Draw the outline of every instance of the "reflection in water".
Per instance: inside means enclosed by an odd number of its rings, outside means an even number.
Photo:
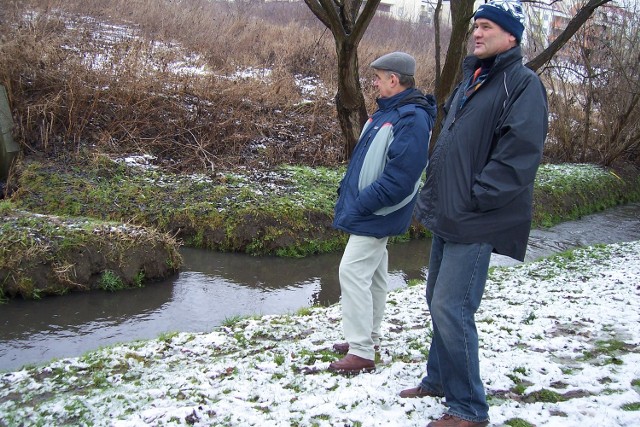
[[[39,363],[56,358],[77,356],[93,349],[122,342],[153,338],[163,333],[177,331],[206,332],[221,324],[226,319],[235,316],[292,313],[300,308],[315,305],[329,305],[339,301],[338,267],[341,254],[329,254],[300,259],[286,259],[274,257],[255,257],[239,254],[224,254],[188,248],[182,248],[185,265],[179,275],[168,281],[152,284],[144,288],[111,293],[101,292],[77,293],[35,301],[16,300],[0,306],[0,370],[15,370],[26,364]],[[408,279],[423,278],[430,241],[422,240],[390,246],[390,290],[404,286]]]
[[[228,318],[247,315],[292,313],[300,308],[318,304],[329,305],[339,301],[338,267],[341,254],[329,254],[300,259],[287,259],[271,257],[253,257],[237,254],[223,254],[184,248],[185,266],[179,275],[169,281],[149,285],[145,288],[112,293],[100,292],[79,293],[33,301],[16,300],[0,306],[0,370],[15,370],[25,364],[41,363],[54,358],[77,356],[96,348],[121,342],[153,338],[165,332],[182,331],[202,332],[211,330]],[[578,246],[634,240],[640,240],[640,203],[635,203],[613,209],[575,221],[564,223],[547,230],[532,230],[526,260],[532,260]],[[428,239],[390,246],[390,290],[404,286],[409,279],[419,279],[425,276],[430,244]],[[492,265],[510,265],[515,263],[508,258],[493,256]]]
[[[240,254],[218,254],[196,249],[183,248],[182,253],[185,260],[184,270],[201,272],[207,275],[254,289],[260,289],[266,292],[298,287],[309,282],[316,282],[320,284],[313,296],[307,303],[311,305],[328,305],[338,302],[340,294],[338,275],[338,270],[341,254],[327,254],[299,259],[291,259],[275,257],[251,257]],[[428,262],[427,257],[430,245],[430,240],[420,240],[407,243],[389,245],[390,281],[389,285],[391,289],[404,285],[408,279],[423,278],[423,270]],[[305,306],[297,303],[297,308]]]

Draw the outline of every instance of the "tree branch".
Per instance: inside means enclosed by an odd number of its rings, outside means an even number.
[[[570,21],[564,31],[542,52],[532,60],[527,63],[526,66],[534,71],[537,71],[555,55],[571,38],[593,14],[597,8],[611,1],[612,0],[589,0]]]
[[[351,36],[353,42],[357,45],[360,41],[364,34],[370,22],[374,16],[378,6],[381,0],[367,0],[363,9],[356,21],[353,32]]]

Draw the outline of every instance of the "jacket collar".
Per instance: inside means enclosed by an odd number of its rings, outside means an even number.
[[[416,89],[414,88],[409,88],[405,90],[390,97],[386,98],[377,98],[376,100],[379,110],[385,110],[390,108],[394,108],[399,102]]]
[[[488,74],[491,75],[505,68],[514,62],[519,61],[521,62],[523,58],[520,45],[517,45],[509,50],[497,55],[493,65]],[[466,79],[473,74],[473,73],[480,65],[480,59],[473,55],[465,57],[463,64],[463,78]]]

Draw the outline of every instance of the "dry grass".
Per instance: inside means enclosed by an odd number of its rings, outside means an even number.
[[[15,136],[27,157],[36,154],[61,159],[89,152],[123,155],[130,153],[154,155],[169,168],[178,171],[213,171],[241,166],[268,167],[281,163],[332,166],[343,161],[342,142],[333,101],[337,72],[333,37],[302,2],[126,0],[4,0],[0,13],[0,65],[0,83],[7,88],[16,123]],[[545,155],[552,162],[591,161],[610,165],[620,159],[640,162],[637,119],[640,109],[637,81],[638,67],[635,53],[627,55],[632,63],[611,64],[608,69],[618,73],[589,93],[584,93],[588,85],[557,77],[550,69],[543,74],[550,92],[551,129]],[[403,49],[418,59],[417,86],[430,94],[434,91],[434,34],[433,27],[376,16],[359,47],[360,69],[369,112],[376,108],[368,64],[380,54]],[[593,97],[591,118],[594,132],[586,132],[584,98]],[[321,89],[309,94],[300,83],[305,79],[322,83]],[[248,70],[264,74],[261,79],[241,77],[237,72]],[[601,56],[615,59],[615,50]],[[625,42],[637,52],[638,43]],[[606,95],[615,88],[615,96]]]
[[[555,161],[572,161],[610,166],[620,162],[640,165],[640,61],[640,33],[637,29],[640,18],[640,4],[628,3],[624,12],[607,18],[610,22],[606,27],[597,23],[603,16],[596,13],[595,19],[587,22],[580,30],[547,65],[545,75],[553,121],[550,128],[549,139],[545,155]]]
[[[193,0],[181,2],[151,0],[57,1],[13,1],[2,13],[2,30],[1,56],[11,60],[0,63],[0,84],[6,85],[17,122],[16,139],[22,144],[26,155],[41,153],[63,159],[89,150],[120,155],[135,152],[155,155],[165,162],[165,166],[184,171],[212,171],[240,165],[263,166],[285,163],[333,166],[343,160],[341,137],[332,100],[336,85],[335,55],[332,36],[302,3],[234,3]],[[428,39],[412,37],[413,28],[401,22],[382,19],[372,25],[371,35],[362,43],[361,60],[364,76],[369,62],[382,53],[412,46],[421,64],[431,55]],[[322,82],[324,90],[309,95],[295,82],[305,78]],[[233,77],[237,70],[270,70],[262,79]],[[205,73],[176,72],[176,64],[184,58]],[[398,35],[394,45],[379,43],[389,31]],[[425,84],[432,80],[425,65],[418,82]],[[373,106],[374,93],[367,89],[369,102]]]

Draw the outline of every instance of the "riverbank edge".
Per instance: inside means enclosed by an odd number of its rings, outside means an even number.
[[[384,323],[385,336],[376,373],[346,378],[325,371],[328,364],[341,356],[331,351],[331,344],[340,338],[340,305],[304,309],[289,315],[254,316],[230,321],[208,333],[169,333],[156,339],[124,343],[92,351],[80,357],[66,358],[0,375],[0,425],[86,424],[91,425],[368,425],[419,426],[445,409],[441,399],[400,399],[396,393],[421,378],[429,344],[429,315],[423,299],[423,287],[416,285],[391,291]],[[639,307],[635,301],[640,242],[583,247],[541,260],[512,267],[499,267],[490,271],[486,299],[478,314],[484,372],[493,423],[497,425],[582,425],[585,421],[630,427],[637,418],[639,378],[637,328],[632,327]],[[604,304],[610,308],[596,318],[589,318],[598,311],[579,310]],[[558,308],[573,309],[562,315]],[[544,287],[547,298],[539,298]],[[376,419],[372,425],[363,421]]]
[[[225,252],[243,252],[255,255],[302,256],[341,250],[348,236],[331,227],[335,192],[344,171],[323,168],[285,167],[275,172],[237,171],[210,177],[185,177],[161,172],[157,169],[119,163],[103,156],[93,156],[83,162],[64,165],[42,162],[25,164],[18,173],[17,188],[10,200],[2,202],[0,212],[5,218],[0,240],[0,297],[39,298],[48,295],[58,295],[77,290],[102,289],[114,290],[147,284],[178,272],[181,264],[177,248],[183,245]],[[603,169],[593,165],[543,165],[537,179],[534,196],[533,228],[546,227],[621,204],[640,200],[640,172],[632,164]],[[68,238],[51,239],[42,223],[51,220],[41,215],[55,215],[59,222],[103,222],[111,227],[132,226],[145,231],[146,240],[162,250],[133,250],[128,241],[137,241],[123,233],[110,233],[109,251],[101,247],[104,241],[79,238],[79,227],[66,227],[48,231]],[[414,223],[405,235],[393,238],[394,242],[427,236],[428,231]],[[19,210],[22,218],[30,216],[29,221],[6,221]],[[97,262],[92,254],[111,254]]]
[[[0,295],[0,303],[7,298],[20,297],[27,299],[39,299],[45,296],[66,294],[73,291],[87,291],[94,290],[115,291],[127,288],[138,287],[164,279],[177,273],[182,264],[178,242],[169,235],[152,229],[133,225],[85,218],[70,218],[32,213],[12,208],[8,203],[0,202]]]

